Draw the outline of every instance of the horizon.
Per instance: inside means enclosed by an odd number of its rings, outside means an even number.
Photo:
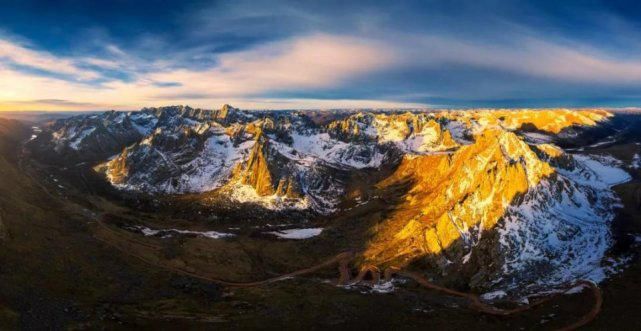
[[[290,111],[294,112],[299,111],[407,111],[411,112],[414,111],[418,112],[423,111],[430,112],[449,111],[453,112],[458,111],[499,111],[503,110],[512,111],[520,111],[563,110],[568,110],[572,111],[585,110],[602,110],[614,112],[621,111],[641,111],[641,107],[600,107],[592,106],[570,107],[548,107],[544,106],[540,107],[466,107],[439,108],[425,107],[390,107],[386,108],[362,107],[336,108],[275,108],[247,109],[231,106],[239,110],[253,112]],[[187,107],[194,109],[209,111],[217,110],[221,108],[201,107],[192,107],[189,105],[177,105],[155,106],[151,106],[134,109],[107,109],[59,110],[18,110],[4,109],[0,110],[0,114],[17,113],[101,113],[114,111],[117,112],[138,112],[150,108]]]
[[[242,109],[263,110],[289,109],[490,108],[622,108],[641,105],[641,62],[636,56],[641,49],[640,5],[623,1],[569,1],[560,5],[550,1],[526,1],[519,4],[495,1],[465,2],[411,1],[400,4],[386,1],[344,3],[331,1],[322,3],[285,1],[193,1],[158,3],[150,1],[98,3],[63,1],[53,5],[46,1],[22,1],[5,4],[0,19],[0,111],[93,111],[97,109],[128,110],[167,104],[188,104],[202,109],[214,104],[230,103]]]

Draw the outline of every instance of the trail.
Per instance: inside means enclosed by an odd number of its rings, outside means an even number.
[[[338,265],[340,274],[339,283],[349,281],[349,264],[356,254],[350,251],[341,253],[325,261],[310,267],[264,280],[249,282],[237,282],[219,279],[189,271],[184,269],[163,264],[134,253],[107,240],[97,237],[96,239],[128,255],[136,258],[148,264],[177,273],[229,287],[253,287],[275,282],[315,272],[333,265]],[[153,250],[160,251],[162,247],[137,240],[123,237],[122,234],[106,225],[102,220],[98,219],[96,223],[99,227],[106,230],[124,240],[128,242],[144,246]]]
[[[378,267],[371,265],[362,266],[355,278],[351,278],[350,264],[358,254],[352,251],[343,252],[315,265],[278,276],[258,281],[238,282],[221,279],[161,263],[135,253],[111,241],[95,236],[98,240],[118,250],[126,255],[133,257],[147,264],[176,273],[228,287],[244,288],[260,286],[296,277],[314,273],[320,270],[334,266],[338,267],[339,277],[335,283],[340,286],[349,285],[355,285],[365,282],[365,278],[370,275],[371,279],[369,282],[372,286],[381,282],[381,273]],[[591,281],[581,280],[562,286],[554,293],[531,303],[510,309],[499,308],[484,302],[478,295],[459,291],[434,284],[421,274],[413,271],[404,271],[397,267],[388,267],[382,275],[385,282],[392,281],[394,276],[406,277],[413,280],[424,288],[451,296],[463,298],[467,300],[469,308],[480,313],[497,316],[509,316],[524,312],[547,303],[577,287],[581,286],[589,288],[594,299],[591,310],[585,314],[577,321],[558,330],[575,330],[590,323],[600,313],[603,301],[602,293],[597,285]],[[162,248],[159,246],[123,236],[120,232],[110,228],[100,219],[96,219],[96,225],[130,244],[142,245],[157,251]]]
[[[574,330],[591,322],[600,313],[603,301],[602,293],[599,288],[594,282],[587,280],[579,280],[561,287],[556,293],[552,294],[528,304],[511,309],[506,309],[498,308],[483,302],[478,295],[470,293],[462,292],[439,286],[429,281],[419,273],[408,271],[402,271],[398,268],[391,267],[386,270],[385,275],[386,281],[390,281],[394,274],[412,279],[422,286],[426,288],[450,295],[467,299],[469,303],[469,307],[482,313],[499,316],[507,316],[521,313],[551,301],[556,298],[567,293],[576,287],[581,286],[589,288],[594,299],[593,305],[590,311],[582,316],[579,320],[558,330]]]

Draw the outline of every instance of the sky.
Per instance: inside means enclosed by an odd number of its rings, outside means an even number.
[[[641,105],[641,1],[489,1],[429,1],[259,1],[155,1],[137,0],[93,1],[71,0],[51,1],[3,0],[0,12],[0,110],[132,110],[150,106],[181,105],[211,109],[226,103],[245,109],[362,108],[575,107],[632,107]]]

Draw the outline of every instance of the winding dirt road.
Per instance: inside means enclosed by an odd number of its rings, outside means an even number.
[[[129,238],[120,231],[115,230],[105,224],[102,220],[98,219],[96,223],[99,228],[108,232],[119,239],[110,241],[95,235],[96,239],[118,250],[127,255],[135,258],[155,267],[161,268],[169,271],[225,286],[243,288],[259,286],[313,273],[337,265],[339,274],[336,284],[340,286],[355,285],[366,282],[373,286],[381,282],[381,273],[378,267],[371,265],[363,265],[356,276],[353,280],[350,265],[358,253],[351,251],[343,252],[316,265],[264,280],[247,282],[236,282],[217,278],[165,264],[159,261],[155,261],[138,254],[115,242],[121,240],[127,244],[141,245],[156,251],[161,250],[162,247],[132,238]],[[603,300],[601,292],[597,285],[590,281],[581,280],[565,285],[552,294],[526,305],[521,305],[512,309],[502,309],[483,302],[479,296],[471,293],[462,292],[434,284],[418,272],[404,271],[397,267],[388,267],[383,274],[383,281],[388,282],[396,276],[412,279],[424,288],[452,296],[464,298],[468,301],[468,307],[481,313],[497,316],[509,316],[524,312],[551,301],[556,298],[567,293],[572,289],[580,286],[589,288],[594,298],[593,306],[589,312],[584,315],[577,321],[559,330],[574,330],[591,322],[600,313]],[[371,280],[364,281],[369,274]]]

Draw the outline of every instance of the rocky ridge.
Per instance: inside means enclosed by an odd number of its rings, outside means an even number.
[[[156,194],[174,194],[216,192],[235,201],[257,204],[270,209],[311,209],[322,214],[337,212],[349,185],[349,174],[388,168],[392,173],[370,189],[376,192],[402,185],[408,188],[395,210],[373,233],[363,254],[364,263],[379,265],[407,265],[427,259],[445,274],[457,273],[472,285],[515,288],[524,281],[548,284],[563,282],[578,274],[591,274],[596,281],[602,276],[601,261],[611,242],[609,227],[617,201],[609,187],[630,177],[612,162],[589,156],[568,154],[553,143],[555,139],[574,136],[584,128],[607,122],[611,114],[601,110],[485,110],[430,112],[355,112],[316,120],[302,112],[247,112],[225,105],[222,109],[213,111],[180,107],[149,108],[136,112],[81,116],[53,123],[36,142],[47,144],[59,154],[87,156],[113,185],[123,190]],[[538,272],[525,273],[529,268]]]

